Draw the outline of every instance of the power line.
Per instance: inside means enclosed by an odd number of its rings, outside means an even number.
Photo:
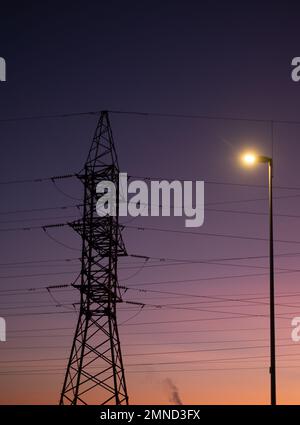
[[[35,316],[50,315],[65,314],[74,313],[75,311],[76,310],[71,311],[67,310],[69,311],[62,311],[44,312],[40,312],[22,313],[8,314],[4,317],[18,317]]]
[[[188,294],[171,291],[167,291],[150,289],[142,289],[136,286],[159,284],[195,281],[202,280],[202,278],[198,278],[196,279],[191,279],[173,280],[152,282],[133,284],[130,286],[119,285],[121,289],[136,291],[143,293],[153,293],[169,295],[174,295],[184,297],[188,296]],[[48,285],[36,287],[14,288],[1,289],[0,293],[4,294],[9,293],[16,293],[21,292],[23,296],[23,292],[27,292],[32,293],[36,291],[56,290],[60,290],[64,288],[73,288],[74,281],[73,283],[61,284]],[[210,299],[214,300],[231,301],[236,301],[236,298],[228,298],[228,296],[232,296],[232,294],[225,293],[225,298],[217,294],[209,295],[189,294],[190,297],[195,298]],[[284,291],[277,294],[277,298],[282,297],[292,297],[300,295],[300,292],[286,292]],[[265,296],[258,296],[250,298],[239,298],[240,301],[245,301],[261,299],[268,298]],[[257,295],[257,291],[253,293],[247,293],[242,295],[247,297],[253,295]],[[229,278],[232,278],[232,276],[225,276]],[[253,276],[252,275],[245,275],[247,276]],[[238,295],[241,297],[241,294]]]
[[[214,300],[211,302],[235,302],[248,303],[256,305],[269,305],[268,302],[262,302],[256,300],[258,300],[267,298],[268,297],[236,298],[230,298],[226,297],[226,298],[220,296],[214,295],[205,295],[191,294],[190,297],[195,298],[199,298],[207,300]],[[120,286],[120,288],[141,292],[149,292],[163,294],[173,295],[177,295],[181,297],[185,297],[183,293],[165,291],[153,290],[146,290],[137,288],[133,289],[129,287]],[[180,303],[164,304],[167,305],[177,305],[192,304],[207,303],[207,301],[195,302],[187,302],[185,303],[181,301]],[[278,304],[277,302],[276,306],[290,307],[295,308],[295,305],[292,306],[284,304]],[[295,297],[295,294],[291,295]],[[163,305],[160,306],[163,307]]]
[[[25,213],[52,211],[70,209],[76,208],[77,209],[83,207],[83,204],[74,204],[72,205],[64,205],[56,207],[36,208],[25,209],[17,210],[4,211],[0,211],[0,215],[7,215]],[[246,211],[222,209],[210,208],[206,208],[206,211],[217,212],[236,214],[260,215],[263,216],[268,215],[268,213],[256,211]],[[300,215],[294,214],[282,214],[276,213],[273,217],[294,218],[300,218]],[[246,202],[251,200],[246,201],[242,200],[238,202]],[[27,221],[31,219],[25,219],[21,221]]]
[[[208,352],[214,353],[215,352],[243,350],[262,349],[269,348],[269,345],[258,345],[254,346],[250,345],[251,346],[228,347],[201,349],[186,350],[166,351],[160,351],[136,353],[130,353],[124,354],[124,357],[137,357],[144,356],[165,355],[180,354]],[[5,348],[7,347],[2,348],[3,351],[24,350],[28,349],[29,350],[42,349],[40,348],[47,349],[65,349],[69,346],[37,346],[25,346],[13,347]],[[280,344],[276,347],[288,347],[299,348],[291,343],[289,344]]]
[[[150,117],[171,118],[192,119],[201,120],[224,121],[228,121],[260,123],[266,123],[268,124],[273,123],[284,124],[299,125],[300,121],[296,120],[270,119],[266,119],[251,117],[244,117],[228,116],[218,115],[196,114],[185,114],[165,113],[146,111],[137,111],[115,110],[108,110],[108,112],[112,114],[125,115],[132,115],[144,117]]]
[[[261,367],[242,367],[220,368],[213,368],[191,369],[167,369],[159,370],[161,369],[155,370],[137,370],[139,371],[129,370],[128,372],[129,374],[138,373],[136,374],[143,373],[168,373],[173,372],[180,373],[193,372],[191,373],[200,372],[204,372],[235,371],[262,370],[266,370],[268,366],[264,367],[260,366]],[[35,376],[46,375],[44,376],[51,375],[49,376],[56,375],[61,375],[64,371],[64,369],[48,369],[50,370],[35,371],[37,370],[31,371],[17,372],[13,371],[5,372],[0,372],[0,376],[4,376],[8,375],[13,376]],[[286,366],[278,366],[278,369],[282,369],[297,368],[297,365],[290,365]]]
[[[68,226],[70,225],[67,223],[53,223],[49,224],[36,226],[29,226],[25,227],[13,228],[0,229],[0,232],[21,231],[25,231],[38,230],[43,230],[51,228],[59,228],[63,227]]]
[[[204,183],[207,184],[211,185],[232,186],[238,187],[257,188],[266,189],[269,187],[266,185],[259,184],[241,183],[231,182],[212,180],[205,180]],[[181,181],[181,182],[194,180],[187,178],[175,178],[171,179],[170,177],[146,176],[145,176],[128,175],[128,179],[136,179],[152,181],[163,180],[169,181],[172,180]],[[275,189],[284,190],[300,190],[300,186],[286,186],[276,185],[272,187]],[[299,123],[300,125],[300,120]]]
[[[39,120],[57,118],[64,118],[86,116],[93,116],[98,114],[102,111],[89,111],[87,112],[77,112],[65,113],[51,114],[37,115],[29,116],[11,117],[0,119],[0,122],[4,123],[22,121],[35,120]]]
[[[44,114],[25,116],[2,118],[0,121],[4,123],[21,121],[34,120],[53,119],[60,118],[81,117],[98,115],[102,112],[109,112],[110,114],[121,115],[131,115],[139,117],[150,117],[167,118],[190,119],[202,120],[225,121],[241,122],[262,123],[271,124],[269,123],[295,125],[299,125],[300,121],[298,120],[283,119],[265,118],[249,117],[231,116],[219,115],[197,114],[167,113],[148,111],[135,111],[111,109],[107,110],[100,110],[86,111],[50,114]]]
[[[122,335],[136,335],[165,334],[178,334],[187,333],[185,334],[194,333],[208,333],[212,332],[213,333],[218,332],[216,333],[231,332],[242,332],[265,331],[270,329],[267,327],[253,327],[243,328],[239,327],[238,329],[234,328],[227,329],[221,328],[223,329],[213,329],[179,330],[178,329],[174,330],[171,329],[167,331],[156,330],[154,331],[140,331],[126,332],[122,332]],[[71,330],[75,329],[72,327],[63,327],[59,328],[47,328],[25,329],[19,329],[11,330],[10,333],[14,334],[23,333],[17,337],[22,337],[22,336],[26,338],[27,336],[22,334],[40,332],[47,332]],[[37,337],[57,336],[61,335],[51,335],[45,334],[47,335],[40,335]],[[277,327],[278,330],[286,330],[288,327]]]
[[[38,264],[62,262],[70,262],[77,261],[81,258],[77,257],[72,258],[54,259],[42,259],[38,260],[20,261],[19,262],[13,261],[15,262],[0,263],[0,267],[13,266],[21,265]]]
[[[244,318],[248,318],[252,317],[259,318],[270,317],[266,314],[260,314],[248,313],[229,311],[217,310],[210,308],[205,308],[181,307],[177,305],[168,304],[162,305],[156,304],[140,303],[134,302],[134,304],[139,304],[143,307],[150,307],[155,310],[156,309],[166,309],[183,310],[201,312],[207,313],[224,314],[228,314],[235,315],[232,317]],[[281,319],[285,319],[290,320],[290,314],[297,315],[298,311],[293,312],[277,314],[275,318]],[[292,308],[297,308],[297,306],[289,306]],[[214,319],[207,319],[201,320],[212,320]],[[129,309],[125,309],[127,310],[122,311],[129,311]],[[287,313],[289,316],[287,317]]]
[[[173,262],[179,262],[183,264],[203,263],[235,261],[246,260],[252,260],[268,258],[268,255],[244,256],[225,257],[207,258],[202,260],[196,259],[177,258],[163,257],[158,257],[147,255],[129,254],[128,257],[144,260],[146,259],[153,260],[157,261],[158,263]],[[10,262],[0,263],[0,267],[35,264],[43,263],[66,262],[70,262],[80,260],[80,257],[68,257],[70,258],[56,259],[45,259],[22,261],[16,261]],[[287,253],[276,254],[273,256],[280,257],[288,257],[299,256],[300,252],[289,252]],[[127,267],[119,267],[124,270],[127,269],[135,268],[131,266]],[[139,268],[141,263],[135,263],[137,264],[136,268]],[[152,263],[148,265],[154,266]]]
[[[69,194],[58,186],[56,182],[56,179],[51,179],[51,181],[53,184],[56,190],[63,195],[68,198],[72,200],[78,201],[81,199],[76,197],[75,197]]]
[[[28,333],[37,332],[42,332],[57,331],[74,330],[74,328],[72,327],[56,327],[54,328],[41,328],[31,329],[33,328],[27,329],[19,329],[11,330],[10,333],[23,333],[30,332]]]
[[[7,215],[23,213],[41,212],[46,211],[71,209],[72,208],[77,208],[77,209],[83,206],[83,204],[77,204],[72,205],[68,205],[53,207],[38,208],[26,209],[15,210],[5,211],[0,211],[0,215]]]
[[[45,217],[38,217],[34,218],[26,218],[15,220],[10,220],[0,221],[0,224],[5,224],[18,223],[25,222],[38,221],[45,220]],[[76,215],[68,215],[70,216],[65,216],[51,217],[51,220],[55,220],[70,219],[76,219],[79,217]]]
[[[186,230],[180,230],[163,228],[151,227],[142,226],[124,225],[125,229],[132,229],[142,231],[151,231],[171,233],[189,235],[205,236],[214,237],[218,237],[236,239],[250,240],[259,241],[268,241],[268,238],[264,238],[256,237],[241,235],[225,234],[217,233],[201,232]],[[294,240],[286,240],[276,239],[275,242],[281,243],[300,244],[300,241]]]
[[[155,362],[131,363],[130,363],[126,365],[127,367],[132,366],[136,367],[139,366],[153,366],[168,365],[172,364],[177,365],[177,364],[200,363],[218,363],[222,361],[223,362],[234,362],[242,360],[262,359],[267,358],[268,358],[268,355],[258,355],[256,356],[249,356],[237,357],[221,358],[217,359],[213,358],[214,359],[210,358],[198,360],[187,360],[177,361]],[[297,356],[300,354],[294,353],[295,354],[289,353],[291,354],[278,354],[277,357],[288,357]]]
[[[70,174],[60,175],[48,177],[41,177],[29,179],[10,180],[4,181],[0,181],[0,185],[22,184],[25,183],[38,183],[49,182],[53,182],[57,180],[67,179],[75,177],[77,177],[77,173],[74,173]],[[1,119],[0,122],[2,121]]]
[[[38,273],[29,274],[15,275],[0,275],[0,279],[9,279],[14,278],[12,279],[20,278],[39,277],[50,276],[57,275],[74,274],[74,273],[76,270],[72,271],[64,271],[56,272]]]
[[[127,300],[123,300],[123,303],[128,304],[133,304],[137,306],[159,308],[164,309],[168,309],[172,308],[184,310],[197,311],[212,312],[232,314],[236,314],[240,315],[240,313],[227,312],[210,310],[208,309],[188,307],[180,307],[176,308],[178,306],[183,306],[200,305],[210,303],[206,301],[188,302],[173,303],[161,304],[150,304],[146,302],[140,302]],[[226,305],[225,308],[231,308],[238,307],[236,308],[261,305],[264,306],[269,304],[266,302],[253,301],[246,299],[229,299],[217,297],[206,297],[206,298],[215,300],[215,299],[222,303],[227,302],[243,303],[243,306],[237,305]],[[40,304],[26,305],[25,306],[23,302],[21,305],[12,305],[4,307],[1,303],[1,308],[3,311],[24,309],[41,308],[53,307],[53,304]],[[61,302],[54,298],[49,288],[48,292],[57,307],[67,307],[74,306],[80,304],[75,300],[66,302]],[[294,304],[292,305],[277,303],[276,302],[276,306],[288,308],[296,308],[299,306]],[[133,310],[128,308],[122,310],[119,307],[119,311],[128,311]]]
[[[187,279],[183,278],[179,280],[167,280],[163,281],[145,282],[135,283],[131,284],[131,287],[138,286],[160,285],[171,284],[184,284],[202,281],[214,281],[231,279],[235,279],[253,277],[259,277],[266,276],[269,274],[267,273],[254,273],[250,274],[228,275],[217,276],[215,277],[208,276],[206,277],[202,277],[191,279]],[[295,270],[291,271],[285,271],[279,272],[276,274],[282,274],[299,273],[300,271],[300,270]]]
[[[266,216],[269,214],[266,212],[244,211],[238,210],[218,209],[210,208],[205,208],[206,210],[207,211],[219,213],[237,214],[244,215],[251,215]],[[300,218],[300,215],[294,214],[285,214],[277,213],[273,215],[274,217],[289,218],[297,219]]]
[[[63,247],[77,252],[82,250],[78,249],[80,248],[76,248],[69,245],[59,240],[55,237],[49,233],[48,229],[52,227],[53,226],[43,226],[42,228],[44,232],[44,233],[50,240]],[[65,224],[68,225],[70,224]]]
[[[174,364],[197,363],[213,363],[228,362],[232,362],[257,359],[261,359],[268,358],[268,355],[256,355],[254,356],[246,356],[218,358],[197,359],[193,360],[173,361],[150,363],[127,363],[126,366],[129,367],[146,366],[167,365]],[[38,358],[36,359],[30,359],[8,360],[1,360],[0,364],[19,363],[21,362],[24,363],[41,362],[64,361],[64,362],[68,359],[64,358]],[[278,357],[286,357],[290,358],[291,357],[300,356],[296,353],[290,353],[288,354],[278,354]]]
[[[54,183],[57,181],[76,177],[80,177],[80,173],[76,172],[66,174],[50,176],[44,176],[32,178],[26,178],[15,180],[0,181],[0,185],[22,184],[29,183],[39,183],[50,182]],[[265,189],[268,187],[265,185],[259,184],[241,183],[231,182],[212,180],[205,180],[205,184],[212,185],[233,186],[237,187],[260,188]],[[170,179],[170,177],[150,176],[142,176],[128,175],[129,180],[130,179],[153,180],[164,180],[171,181],[169,180],[186,181],[194,181],[188,178],[176,178]],[[284,190],[291,190],[300,191],[300,186],[290,186],[274,185],[273,189]],[[259,198],[259,200],[265,200],[265,198]],[[62,190],[59,187],[58,190]],[[67,197],[68,195],[64,193]]]
[[[125,347],[136,346],[143,346],[176,345],[188,345],[201,344],[199,345],[208,344],[221,344],[234,343],[247,342],[245,343],[252,342],[258,342],[267,341],[268,339],[266,336],[265,338],[243,339],[226,340],[222,340],[218,339],[217,341],[206,340],[190,341],[176,341],[168,342],[170,341],[158,342],[154,342],[146,343],[148,342],[129,343],[121,344]],[[70,332],[69,334],[55,335],[32,335],[28,337],[28,335],[12,336],[9,338],[14,339],[19,339],[26,338],[26,340],[29,338],[53,338],[60,337],[67,338],[73,336]],[[291,341],[291,338],[277,338],[278,341]],[[21,350],[24,346],[17,348]],[[41,348],[45,348],[43,345]],[[66,346],[61,348],[67,348]],[[16,349],[15,347],[12,348]]]
[[[264,269],[268,269],[268,266],[250,265],[231,263],[224,263],[220,261],[208,260],[187,260],[173,259],[161,257],[154,257],[144,256],[145,260],[147,261],[151,259],[153,259],[162,262],[172,261],[175,263],[168,263],[164,264],[167,266],[180,265],[189,264],[187,265],[194,264],[209,264],[223,266],[234,267],[245,268]],[[288,271],[293,272],[294,270],[293,269],[283,268],[276,268],[276,271]],[[142,264],[142,268],[152,267],[156,267],[158,265],[154,264],[155,265],[151,264],[148,265],[144,264]],[[127,267],[127,269],[129,268],[131,267]]]
[[[162,321],[158,321],[135,323],[130,323],[125,326],[135,326],[160,324],[175,323],[198,322],[221,320],[237,319],[250,318],[254,317],[259,318],[266,318],[269,316],[266,314],[250,314],[233,312],[229,312],[212,310],[198,309],[197,311],[212,313],[232,314],[232,316],[224,316],[210,318],[190,319],[172,320]],[[74,313],[75,310],[70,310],[66,311],[60,311],[40,312],[20,313],[8,314],[4,317],[24,317],[29,316],[50,315],[65,314]],[[282,315],[275,316],[279,319],[283,319],[290,320],[290,316],[286,317]],[[174,307],[170,309],[178,309],[180,308]],[[184,310],[192,310],[187,308]],[[297,314],[297,312],[289,314]],[[158,307],[154,307],[155,310]],[[127,308],[126,311],[130,311]]]

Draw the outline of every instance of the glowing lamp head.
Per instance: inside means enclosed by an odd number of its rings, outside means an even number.
[[[254,165],[257,161],[257,155],[253,153],[245,153],[242,158],[245,165],[250,166]]]

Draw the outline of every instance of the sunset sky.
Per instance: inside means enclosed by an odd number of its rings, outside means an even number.
[[[274,214],[277,363],[277,395],[279,404],[300,404],[300,344],[291,340],[291,320],[300,314],[300,169],[300,84],[291,80],[291,58],[300,56],[299,33],[299,6],[285,3],[236,2],[174,1],[85,2],[27,2],[23,5],[3,5],[0,19],[1,55],[7,63],[7,81],[0,84],[0,235],[0,315],[7,321],[7,343],[0,343],[0,404],[57,404],[59,398],[78,314],[79,292],[69,287],[47,290],[47,286],[71,284],[80,272],[80,237],[69,227],[42,231],[40,225],[69,222],[81,216],[83,186],[76,178],[31,182],[36,179],[78,172],[84,166],[99,114],[44,118],[40,116],[111,110],[110,117],[121,171],[141,178],[199,180],[205,181],[205,222],[201,228],[185,229],[183,217],[121,218],[125,226],[123,236],[129,256],[119,261],[119,284],[128,287],[123,300],[145,303],[145,308],[125,303],[119,306],[118,319],[130,404],[173,404],[172,393],[175,386],[182,404],[269,404],[268,206],[267,169],[265,163],[246,170],[239,161],[239,154],[249,147],[274,159]],[[166,116],[174,114],[207,116],[203,119]],[[121,112],[153,112],[150,116]],[[271,138],[271,119],[274,131],[273,144]]]

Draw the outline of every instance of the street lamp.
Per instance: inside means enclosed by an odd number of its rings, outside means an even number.
[[[273,243],[273,196],[272,192],[273,166],[273,162],[271,157],[261,156],[251,152],[242,155],[242,159],[245,165],[250,166],[254,165],[257,163],[268,163],[268,178],[269,200],[269,244],[270,288],[270,370],[271,398],[271,405],[276,405],[276,366],[275,343],[275,312],[274,289],[274,266]]]

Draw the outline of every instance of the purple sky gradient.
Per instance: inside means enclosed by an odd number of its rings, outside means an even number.
[[[264,258],[228,261],[222,265],[197,263],[176,265],[174,261],[140,260],[130,257],[120,260],[120,284],[130,287],[123,299],[161,305],[179,303],[189,309],[147,307],[120,328],[131,403],[168,403],[169,397],[164,381],[171,377],[184,403],[269,403],[268,348],[268,242],[201,235],[202,232],[268,238],[268,217],[257,213],[267,213],[267,188],[212,184],[226,182],[260,185],[267,184],[267,170],[264,164],[252,169],[243,169],[236,158],[249,145],[265,155],[272,155],[270,124],[265,122],[184,119],[110,114],[121,171],[132,175],[205,181],[205,222],[198,236],[124,229],[124,239],[129,253],[159,258],[201,261],[253,256]],[[270,120],[299,120],[300,85],[291,81],[291,59],[299,54],[298,6],[258,3],[216,2],[212,5],[197,1],[129,2],[111,1],[109,5],[102,2],[50,3],[30,2],[18,7],[6,6],[0,14],[1,54],[7,61],[7,82],[0,85],[0,119],[103,109],[248,117]],[[80,301],[75,289],[51,293],[64,307],[59,307],[46,290],[0,296],[0,314],[8,320],[8,342],[0,347],[0,403],[57,403],[77,315],[71,304]],[[56,183],[71,199],[58,191],[51,182],[1,186],[0,229],[1,241],[0,290],[26,288],[71,283],[80,271],[80,239],[70,228],[50,229],[50,235],[73,249],[66,248],[53,241],[41,230],[2,232],[6,228],[65,222],[81,215],[77,208],[25,213],[7,213],[16,210],[76,205],[82,202],[83,189],[79,181],[71,179]],[[299,143],[300,125],[274,123],[274,239],[294,242],[275,242],[277,307],[278,398],[279,403],[299,403],[299,371],[296,367],[300,349],[290,338],[292,317],[300,315],[299,272],[287,273],[285,269],[299,270],[300,238],[300,205]],[[97,121],[96,116],[54,119],[0,122],[0,181],[68,174],[82,169]],[[183,218],[140,218],[130,221],[130,225],[185,230]],[[130,318],[138,311],[136,307],[122,305],[119,309],[119,324]],[[6,265],[37,260],[54,260],[50,263]],[[263,304],[235,301],[255,297]],[[229,298],[233,301],[199,298],[204,296]],[[137,292],[137,288],[174,293]],[[37,312],[52,312],[48,315],[23,315]],[[299,188],[294,190],[280,189],[275,186]],[[170,351],[175,354],[147,354]]]

